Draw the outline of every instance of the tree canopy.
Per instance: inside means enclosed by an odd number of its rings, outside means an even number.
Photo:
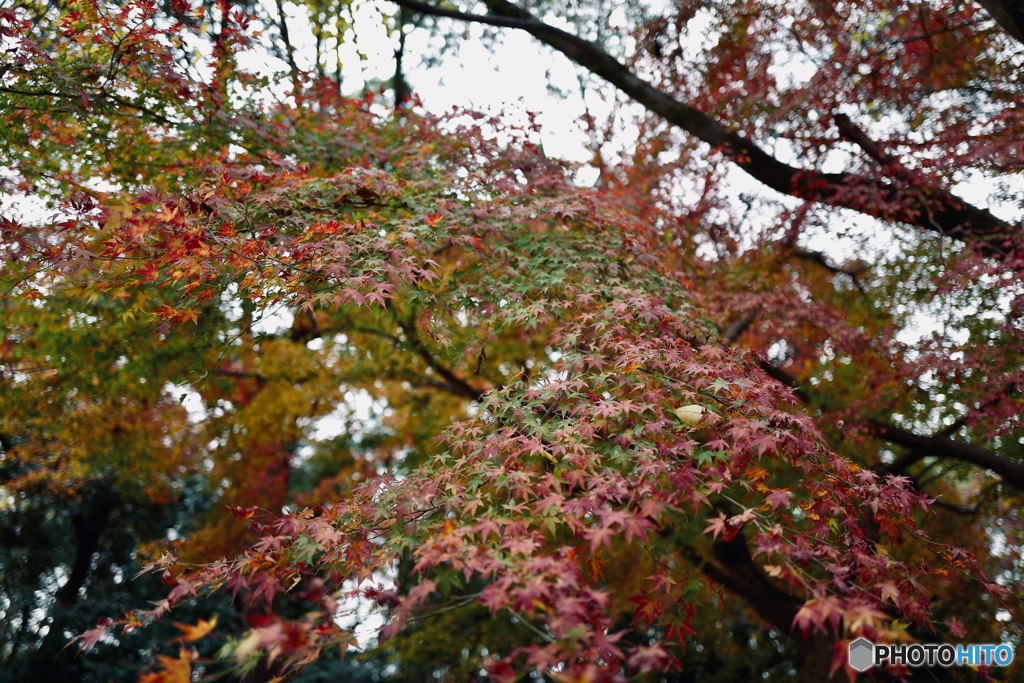
[[[403,0],[375,6],[396,47],[394,79],[346,93],[337,54],[356,34],[357,3],[77,2],[16,4],[0,11],[0,176],[9,197],[37,208],[0,221],[0,655],[4,680],[133,681],[264,680],[851,681],[846,645],[858,636],[881,642],[1020,642],[1024,436],[1019,418],[1024,384],[1022,26],[1016,5],[998,2],[759,2],[440,4]],[[476,39],[471,25],[525,32],[578,65],[581,84],[610,106],[583,118],[597,181],[580,187],[576,165],[545,155],[537,128],[463,108],[439,115],[415,98],[415,69],[407,34],[431,31],[449,46]],[[937,680],[1017,680],[1021,659],[1008,668],[916,670]],[[258,49],[281,56],[285,72],[263,77],[239,66]],[[313,30],[312,53],[292,37],[299,18]],[[764,190],[737,194],[738,169]],[[911,676],[897,665],[877,676]]]

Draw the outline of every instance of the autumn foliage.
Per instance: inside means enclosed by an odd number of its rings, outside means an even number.
[[[967,45],[995,95],[1016,103],[968,134],[969,106],[950,106],[924,142],[892,138],[874,144],[919,154],[917,166],[880,151],[830,188],[797,204],[761,203],[758,228],[729,212],[721,161],[747,164],[735,147],[699,148],[645,114],[635,120],[640,141],[613,166],[603,155],[625,110],[588,123],[601,176],[593,189],[574,184],[575,166],[546,157],[533,129],[465,110],[435,117],[417,104],[393,108],[374,92],[347,99],[316,69],[273,82],[244,72],[236,61],[259,38],[249,13],[224,2],[208,8],[79,2],[45,27],[21,8],[0,12],[5,184],[44,203],[52,220],[3,220],[0,428],[5,515],[70,504],[77,551],[64,573],[49,634],[67,630],[87,663],[92,648],[126,648],[160,627],[156,659],[142,662],[141,681],[168,683],[228,675],[255,681],[300,674],[329,657],[357,658],[361,623],[381,623],[378,661],[411,672],[424,661],[447,680],[615,681],[728,670],[696,647],[738,648],[731,627],[780,646],[786,676],[844,679],[847,642],[1019,638],[1021,300],[1020,228],[1001,219],[931,235],[914,220],[953,220],[949,186],[959,169],[1020,174],[1019,85],[1006,66],[1022,53],[973,30],[984,18],[977,8],[939,7],[920,19],[896,12],[870,45],[903,45],[898,52],[860,48],[876,85],[858,81],[832,91],[837,103],[869,95],[897,114],[925,90],[970,78],[940,57]],[[841,10],[801,4],[789,25],[806,52],[828,62],[800,90],[765,77],[783,20],[757,3],[734,3],[712,16],[722,29],[701,83],[679,83],[668,47],[698,10],[683,3],[634,33],[644,49],[625,62],[664,90],[755,139],[779,133],[807,167],[820,167],[828,150],[863,133],[846,117],[845,139],[806,122],[850,63],[850,37]],[[836,263],[800,240],[846,217],[834,205],[902,223],[874,263]],[[72,627],[72,605],[90,600],[102,567],[112,574],[133,567],[147,590],[91,626]],[[177,57],[204,21],[217,23],[202,80]],[[131,559],[100,561],[113,528],[132,528]],[[944,321],[942,329],[905,342],[922,311]],[[29,604],[31,589],[5,588],[5,615]],[[937,30],[930,53],[904,33]],[[882,17],[888,6],[865,1],[849,12]],[[324,437],[325,418],[345,427]],[[914,73],[913,89],[893,82]]]

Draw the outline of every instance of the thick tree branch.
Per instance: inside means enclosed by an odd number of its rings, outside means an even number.
[[[946,190],[926,185],[907,187],[907,183],[893,183],[881,178],[844,173],[824,173],[811,169],[798,169],[778,160],[738,133],[730,130],[711,116],[664,93],[642,79],[596,44],[537,20],[531,13],[505,0],[484,0],[491,13],[487,15],[476,15],[441,8],[416,0],[391,0],[399,5],[415,12],[525,31],[607,81],[654,113],[725,153],[733,162],[757,180],[783,194],[850,209],[886,220],[900,221],[973,244],[987,256],[1009,255],[1013,250],[1011,237],[1020,228],[1006,223],[985,210],[972,206]]]
[[[883,151],[877,142],[870,139],[860,128],[855,125],[847,115],[841,113],[834,115],[833,119],[842,136],[858,145],[869,156],[877,162],[884,165],[893,165],[898,163],[895,159]]]
[[[810,396],[806,390],[797,383],[796,379],[781,369],[775,366],[767,360],[759,359],[757,364],[765,374],[793,390],[795,396],[805,403],[810,403]]]
[[[999,474],[1005,482],[1024,492],[1024,466],[999,456],[988,449],[954,440],[947,436],[922,436],[892,425],[874,421],[869,422],[875,435],[891,443],[909,448],[913,452],[920,453],[922,457],[929,455],[956,459],[974,464]]]
[[[387,339],[398,349],[412,352],[419,356],[431,370],[435,372],[442,378],[443,382],[435,382],[429,379],[414,378],[410,380],[420,383],[416,386],[426,386],[447,391],[453,395],[477,401],[487,392],[477,388],[437,361],[415,333],[415,325],[410,321],[403,322],[396,317],[395,321],[406,330],[406,339],[377,328],[350,324],[332,325],[320,328],[315,325],[315,319],[312,326],[293,326],[289,333],[289,339],[299,343],[305,343],[313,339],[321,338],[330,333],[338,332],[367,334]],[[218,374],[239,377],[250,377],[261,381],[265,379],[255,374],[221,369]]]
[[[732,345],[739,337],[752,323],[756,318],[759,312],[758,307],[750,311],[729,325],[722,333],[722,340],[727,345]]]
[[[826,256],[820,252],[793,248],[791,251],[792,255],[799,259],[816,263],[828,271],[835,274],[848,276],[856,287],[863,295],[864,291],[860,284],[858,278],[870,269],[867,264],[858,264],[845,268],[832,265]]]
[[[910,452],[880,470],[886,473],[898,474],[925,457],[931,456],[954,459],[974,464],[994,472],[1002,477],[1004,482],[1024,492],[1024,466],[1002,457],[987,449],[955,440],[942,433],[932,436],[922,436],[895,426],[877,421],[869,421],[874,436],[893,444],[909,448]],[[793,389],[795,395],[805,402],[811,401],[808,392],[800,386],[792,376],[765,360],[759,360],[759,367],[770,377]]]
[[[417,353],[429,367],[439,374],[452,389],[454,393],[474,401],[479,401],[486,392],[473,386],[461,378],[449,369],[439,363],[418,339],[413,338],[411,345],[413,351]]]
[[[74,563],[67,581],[56,593],[56,599],[61,605],[70,606],[77,601],[79,593],[90,573],[92,559],[98,548],[100,539],[107,526],[111,510],[109,501],[88,501],[83,509],[72,516],[72,522],[76,543],[76,550]]]
[[[1006,32],[1018,41],[1024,44],[1024,4],[1019,0],[978,0],[978,2]]]
[[[278,17],[277,21],[279,30],[285,50],[285,56],[293,79],[297,78],[299,71],[294,55],[294,49],[290,39],[286,15],[284,9],[283,0],[276,0],[276,6]]]
[[[830,676],[832,651],[831,646],[835,640],[834,634],[812,631],[806,638],[793,628],[793,621],[801,605],[802,601],[777,586],[766,577],[752,558],[745,538],[741,532],[731,541],[716,541],[713,546],[714,561],[709,560],[694,548],[685,545],[680,548],[681,553],[712,580],[746,600],[755,611],[767,622],[781,631],[792,636],[802,654],[801,680],[807,683],[839,682],[849,680],[841,670]]]

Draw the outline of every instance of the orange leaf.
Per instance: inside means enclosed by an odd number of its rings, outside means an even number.
[[[162,670],[156,672],[141,674],[138,683],[191,683],[192,676],[191,655],[183,648],[180,653],[180,659],[161,655],[156,656],[162,666]]]
[[[209,634],[215,627],[217,622],[217,618],[215,615],[209,622],[201,618],[195,626],[174,622],[174,626],[185,633],[181,638],[184,642],[193,642],[202,638]]]

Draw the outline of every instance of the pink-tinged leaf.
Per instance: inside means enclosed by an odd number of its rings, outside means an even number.
[[[793,625],[803,633],[805,638],[808,636],[810,628],[814,627],[815,631],[825,632],[827,624],[831,624],[834,631],[838,632],[839,626],[843,617],[843,610],[834,598],[813,599],[804,604],[794,618]]]
[[[238,520],[244,520],[250,519],[258,509],[258,506],[254,506],[249,508],[245,508],[232,506],[226,506]]]
[[[600,548],[602,544],[610,550],[612,549],[611,544],[611,540],[615,535],[612,529],[607,527],[599,527],[595,528],[590,528],[586,530],[585,535],[590,539],[591,543],[590,552],[595,554]]]
[[[966,630],[960,621],[954,618],[942,622],[949,627],[950,633],[956,637],[961,638],[965,637],[967,634]]]
[[[88,650],[94,647],[102,638],[106,633],[112,623],[109,619],[101,618],[98,622],[97,626],[75,637],[73,640],[79,640],[79,650]]]
[[[887,581],[882,583],[880,587],[882,600],[889,599],[894,603],[898,603],[900,598],[900,592],[894,581]]]
[[[666,651],[662,643],[656,642],[651,646],[640,646],[634,649],[627,662],[630,667],[637,669],[639,673],[647,673],[655,671],[667,671],[678,667],[679,663],[677,659]]]
[[[1001,597],[1010,594],[1010,590],[1003,586],[996,584],[983,582],[984,587],[992,594]]]
[[[496,613],[509,603],[509,596],[507,590],[497,584],[492,583],[487,585],[480,594],[478,601],[494,613]]]
[[[736,536],[741,528],[741,524],[735,523],[737,519],[727,520],[724,513],[720,513],[718,518],[710,518],[703,520],[709,523],[708,527],[703,531],[701,535],[711,532],[716,540],[721,533],[723,542],[731,542]]]
[[[425,580],[420,583],[411,589],[405,601],[411,604],[419,604],[423,601],[430,595],[436,591],[436,584],[430,580]]]
[[[849,666],[849,646],[850,640],[845,639],[835,642],[832,646],[833,654],[830,669],[830,677],[833,677],[836,672],[841,668],[845,670],[850,681],[856,681],[858,673]]]
[[[710,532],[713,533],[713,538],[717,539],[718,535],[728,530],[728,523],[724,513],[720,513],[718,518],[710,518],[703,520],[710,523],[706,529],[702,533],[702,535]]]
[[[781,507],[788,507],[793,494],[790,490],[771,489],[770,493],[765,498],[766,502],[770,504],[773,511]]]
[[[672,588],[677,582],[673,577],[669,575],[667,571],[660,571],[647,577],[647,579],[654,583],[652,590],[657,591],[662,591],[666,593],[670,592]]]

